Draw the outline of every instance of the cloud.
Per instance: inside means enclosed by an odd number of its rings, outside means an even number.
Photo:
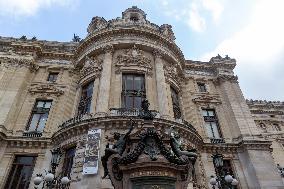
[[[198,7],[197,4],[193,3],[192,3],[188,13],[187,23],[194,31],[201,32],[205,30],[206,28],[206,22],[204,18],[200,15],[200,12]]]
[[[221,16],[224,9],[224,2],[220,0],[203,0],[201,1],[203,8],[211,12],[214,22],[218,22],[220,18],[220,16]]]
[[[282,69],[282,74],[284,71],[284,62],[283,58],[284,48],[284,40],[283,36],[284,30],[284,26],[283,22],[284,14],[283,9],[284,5],[284,1],[280,0],[266,0],[262,1],[258,1],[254,8],[250,18],[248,24],[230,37],[224,40],[213,50],[202,55],[200,59],[208,61],[212,56],[216,56],[218,53],[223,55],[228,54],[237,59],[238,62],[236,71],[239,76],[241,85],[244,89],[244,91],[251,91],[246,94],[254,97],[261,98],[265,98],[268,96],[275,99],[280,98],[284,99],[283,93],[272,94],[272,91],[279,90],[280,86],[284,86],[284,80],[280,75],[280,78],[276,78],[278,74],[278,69]],[[257,78],[256,82],[260,85],[249,83],[253,78]],[[265,86],[261,84],[267,83],[268,79],[271,82]],[[249,87],[254,86],[253,89]]]
[[[218,22],[222,14],[224,9],[224,5],[223,0],[191,0],[193,1],[182,0],[178,3],[175,2],[177,1],[169,0],[160,0],[158,5],[162,5],[163,11],[163,13],[167,15],[168,16],[172,17],[179,21],[181,21],[188,25],[193,31],[198,32],[204,32],[206,29],[206,24],[207,20],[213,19],[214,23]],[[208,13],[212,16],[210,17],[205,17],[206,13],[210,12]]]
[[[0,0],[0,16],[11,17],[20,17],[25,16],[23,17],[32,16],[36,14],[36,13],[42,9],[50,8],[55,6],[72,8],[73,5],[77,3],[77,0]]]

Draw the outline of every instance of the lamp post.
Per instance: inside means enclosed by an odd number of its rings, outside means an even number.
[[[221,154],[215,153],[217,154],[212,155],[213,161],[213,163],[216,169],[216,177],[212,176],[211,177],[210,181],[209,181],[212,186],[213,189],[234,189],[237,184],[238,186],[238,180],[234,178],[233,177],[233,176],[228,173],[225,173],[225,171],[223,168],[223,163],[224,165],[223,159],[223,155]]]
[[[54,188],[59,189],[67,189],[69,184],[70,180],[67,176],[61,177],[55,177],[56,169],[58,167],[62,154],[62,153],[59,147],[55,149],[51,150],[52,157],[51,158],[51,171],[50,171],[44,176],[41,174],[37,174],[37,176],[33,179],[35,187],[37,189],[42,182],[43,182],[42,189],[46,188],[45,187],[50,189]]]

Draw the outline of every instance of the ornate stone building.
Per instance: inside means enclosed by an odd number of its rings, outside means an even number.
[[[186,60],[182,52],[175,43],[175,37],[171,26],[166,24],[159,26],[148,21],[144,12],[135,6],[124,11],[121,18],[112,19],[108,21],[101,17],[94,17],[88,27],[88,35],[82,41],[75,37],[74,42],[58,42],[21,38],[20,39],[0,37],[0,189],[20,189],[34,188],[33,180],[37,174],[51,169],[51,149],[60,148],[63,154],[56,170],[56,176],[69,176],[71,180],[69,188],[91,189],[98,188],[102,189],[119,188],[198,188],[202,189],[211,188],[209,181],[211,175],[215,175],[215,169],[211,155],[217,152],[224,156],[224,169],[235,177],[239,182],[237,189],[282,189],[284,185],[276,164],[284,165],[284,145],[283,102],[246,101],[239,87],[238,80],[233,71],[237,61],[227,56],[223,58],[219,55],[206,62]],[[141,103],[146,97],[149,101],[153,119],[148,120],[141,117]],[[193,151],[196,149],[197,157],[192,164],[186,164],[187,160],[182,154]],[[173,141],[178,134],[183,151],[176,152]],[[113,150],[112,161],[106,158],[107,149]],[[114,139],[123,139],[122,149]],[[105,165],[109,172],[103,180]],[[117,133],[125,133],[117,138]]]

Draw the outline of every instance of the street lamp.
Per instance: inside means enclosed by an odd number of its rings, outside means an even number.
[[[56,170],[57,166],[58,167],[62,154],[62,153],[59,147],[55,149],[51,150],[52,157],[51,158],[51,171],[50,171],[44,176],[41,174],[37,174],[33,181],[34,181],[35,188],[37,189],[42,182],[43,182],[42,189],[46,188],[45,187],[50,189],[54,188],[59,189],[67,189],[69,184],[70,180],[67,176],[61,177],[63,178],[57,177],[55,176]]]
[[[284,177],[284,168],[279,165],[281,164],[277,164],[277,166],[278,170],[282,177]]]
[[[217,154],[212,155],[214,167],[216,168],[216,177],[212,176],[209,182],[212,186],[213,189],[215,189],[215,187],[219,189],[234,189],[237,184],[238,186],[238,180],[234,178],[233,177],[233,176],[228,173],[225,173],[225,171],[223,167],[224,164],[223,159],[223,155],[221,154],[215,153]]]

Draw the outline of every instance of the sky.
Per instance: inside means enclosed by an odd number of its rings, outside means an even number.
[[[29,39],[35,36],[40,40],[61,41],[71,41],[74,33],[83,38],[87,35],[87,27],[93,16],[100,16],[108,20],[119,17],[124,10],[132,6],[137,6],[146,12],[148,20],[158,25],[167,24],[171,24],[176,37],[176,43],[182,51],[186,59],[194,60],[207,61],[212,57],[218,54],[222,56],[228,55],[237,60],[237,65],[234,71],[239,79],[239,83],[246,99],[252,99],[278,101],[284,101],[284,0],[167,0],[56,0],[0,0],[0,36],[9,37],[20,37],[25,34]]]

